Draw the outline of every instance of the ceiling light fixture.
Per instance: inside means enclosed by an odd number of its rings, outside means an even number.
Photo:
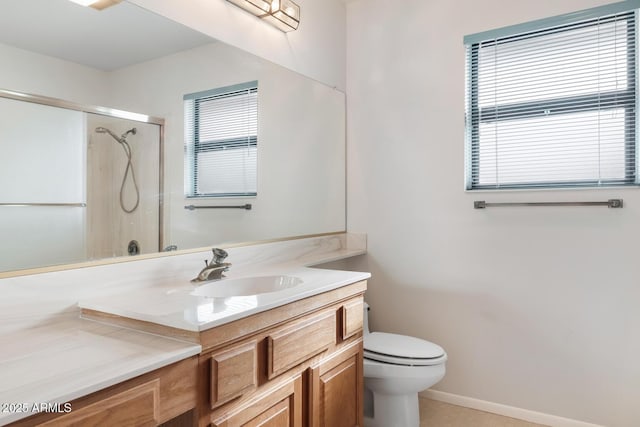
[[[300,6],[290,0],[272,0],[271,5],[270,13],[262,17],[265,20],[282,31],[285,32],[296,30],[298,27],[300,19]]]
[[[292,31],[297,29],[300,21],[300,6],[290,0],[226,0],[237,6],[268,22],[272,25],[284,32]]]
[[[113,6],[121,2],[123,0],[69,0],[75,3],[84,6],[89,6],[95,9],[100,10]]]
[[[228,0],[229,2],[234,4],[239,7],[251,13],[256,16],[261,17],[269,13],[271,6],[271,0]]]
[[[99,0],[69,0],[72,2],[78,4],[82,6],[89,6],[98,1]]]

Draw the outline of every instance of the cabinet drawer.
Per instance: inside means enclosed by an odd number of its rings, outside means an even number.
[[[212,409],[238,397],[257,386],[257,346],[255,341],[252,342],[240,345],[220,353],[212,354],[210,361],[211,367],[210,390],[210,401]]]
[[[361,331],[363,326],[363,312],[364,308],[362,298],[355,301],[349,302],[342,306],[342,339],[345,340]]]
[[[267,337],[268,351],[267,377],[271,379],[292,367],[305,361],[336,343],[336,311],[331,311],[300,321],[289,327],[271,334]]]
[[[238,407],[220,411],[220,415],[214,415],[210,422],[210,427],[303,427],[302,416],[303,396],[302,377],[298,376],[275,388],[269,389]]]
[[[155,426],[159,424],[159,405],[160,383],[158,379],[122,392],[100,401],[39,425],[49,427],[63,427],[75,426],[82,427],[111,425],[116,426]]]

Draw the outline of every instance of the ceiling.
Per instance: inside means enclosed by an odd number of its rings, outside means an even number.
[[[0,5],[0,42],[5,44],[74,62],[98,69],[108,71],[160,57],[183,50],[214,42],[210,37],[129,3],[123,2],[101,11],[88,7],[80,6],[67,0],[1,0]]]

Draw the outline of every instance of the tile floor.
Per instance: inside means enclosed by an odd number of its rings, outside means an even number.
[[[425,398],[420,398],[420,427],[546,427],[542,425],[472,409],[449,404]]]

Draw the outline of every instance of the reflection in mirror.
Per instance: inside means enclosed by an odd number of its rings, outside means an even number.
[[[85,119],[81,112],[45,106],[0,98],[0,140],[2,151],[0,174],[0,231],[3,243],[0,247],[0,270],[31,267],[41,262],[46,264],[76,262],[85,258],[85,245],[84,238],[86,231],[85,162],[86,154]],[[30,121],[39,126],[29,126]]]
[[[124,255],[135,249],[135,254],[156,252],[159,246],[160,214],[160,125],[138,122],[75,110],[5,98],[0,98],[0,138],[3,156],[0,177],[0,233],[5,244],[0,246],[0,271],[82,261]],[[38,126],[25,126],[26,119]],[[136,242],[133,249],[129,247],[132,241]]]
[[[0,54],[4,61],[0,71],[1,89],[34,94],[87,105],[97,105],[140,113],[136,121],[57,108],[58,116],[43,118],[39,105],[0,98],[0,120],[4,120],[0,134],[0,178],[2,185],[1,202],[23,200],[27,186],[37,191],[30,200],[86,204],[79,207],[0,207],[3,237],[13,235],[0,250],[0,271],[4,271],[156,251],[165,247],[183,249],[345,230],[345,94],[289,70],[222,43],[125,2],[101,11],[81,7],[66,0],[4,0],[0,5]],[[257,196],[249,197],[187,199],[184,192],[184,95],[247,82],[258,81]],[[111,130],[118,138],[134,127],[137,131],[126,136],[132,160],[129,172],[127,149],[107,132],[94,132],[99,127]],[[185,205],[242,205],[250,203],[253,209],[185,209]],[[136,178],[140,197],[139,208],[127,214],[137,200],[132,175]],[[163,118],[164,127],[147,122],[149,116]],[[28,105],[22,113],[7,104],[11,102]],[[98,114],[108,109],[88,109]],[[45,240],[44,231],[53,233]],[[23,165],[32,165],[28,173]]]
[[[160,210],[159,190],[160,186],[160,126],[150,123],[144,123],[94,114],[87,114],[87,132],[88,136],[87,151],[87,250],[86,254],[88,259],[98,259],[115,256],[133,255],[157,252],[159,248]],[[135,245],[129,246],[133,240]]]

